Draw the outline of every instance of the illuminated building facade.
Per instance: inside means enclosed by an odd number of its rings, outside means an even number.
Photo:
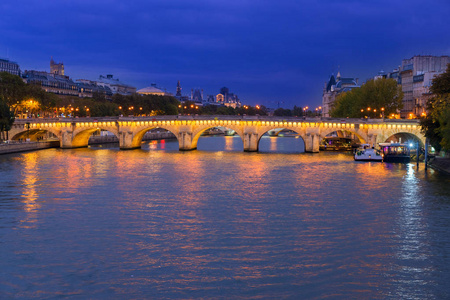
[[[240,107],[242,105],[238,96],[233,93],[230,93],[228,87],[224,87],[220,89],[220,93],[216,95],[216,102],[222,104],[226,106],[233,107],[233,108]]]
[[[157,87],[155,83],[152,83],[151,86],[141,89],[136,92],[137,94],[146,95],[154,95],[163,96],[168,95],[168,94],[164,92],[164,91]]]

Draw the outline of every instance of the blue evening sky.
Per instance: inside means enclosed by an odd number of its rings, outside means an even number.
[[[73,79],[97,79],[100,74],[112,74],[125,83],[133,85],[140,89],[153,83],[174,93],[179,79],[186,95],[190,93],[191,88],[203,88],[205,94],[217,94],[223,85],[238,95],[244,104],[261,104],[276,108],[278,100],[282,102],[281,106],[291,108],[295,105],[315,107],[321,105],[322,89],[331,74],[336,74],[339,66],[342,77],[358,77],[362,81],[374,76],[382,69],[388,71],[399,66],[402,59],[418,55],[450,55],[450,0],[407,1],[385,0],[378,1],[326,0],[307,1],[293,0],[159,0],[1,0],[0,5],[0,56],[18,62],[22,70],[48,70],[51,55],[56,62],[64,61],[66,74]]]

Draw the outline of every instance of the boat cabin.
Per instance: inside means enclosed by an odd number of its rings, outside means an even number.
[[[356,148],[359,146],[354,143],[353,139],[349,138],[341,137],[325,137],[322,141],[322,142],[319,146],[319,150],[324,151],[352,151],[352,149]]]
[[[386,162],[395,162],[406,163],[410,161],[410,149],[408,145],[409,144],[393,143],[379,143],[379,145],[382,151],[383,155],[383,161]]]

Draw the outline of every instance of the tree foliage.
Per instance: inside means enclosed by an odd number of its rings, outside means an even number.
[[[450,64],[449,64],[446,71],[433,79],[430,90],[433,94],[432,98],[428,100],[427,106],[428,116],[421,118],[421,126],[425,135],[429,140],[431,144],[438,152],[441,148],[449,152],[450,148]]]
[[[175,98],[171,96],[147,95],[143,95],[135,94],[127,96],[116,94],[113,97],[112,102],[116,104],[121,107],[123,115],[138,114],[153,115],[157,114],[174,115],[178,115],[178,109],[179,101]]]
[[[331,117],[340,117],[359,118],[365,116],[377,118],[382,114],[382,109],[384,109],[384,114],[386,115],[395,114],[402,106],[403,93],[400,86],[397,85],[397,81],[393,79],[383,79],[370,80],[359,88],[355,88],[347,92],[340,94],[337,98],[335,104],[330,113]]]
[[[278,108],[274,111],[274,116],[292,116],[292,111],[290,109]]]
[[[0,95],[9,106],[13,108],[15,112],[30,110],[30,106],[26,104],[30,101],[37,103],[32,107],[36,113],[39,111],[50,111],[55,105],[57,101],[57,96],[51,93],[48,93],[43,90],[40,85],[32,84],[26,84],[19,76],[4,72],[0,72]]]
[[[19,76],[15,75],[5,72],[0,72],[0,95],[6,103],[7,105],[11,106],[22,100],[26,97],[27,91],[27,87],[23,80]]]
[[[11,128],[12,125],[14,121],[14,115],[11,111],[9,106],[4,99],[0,96],[0,140],[4,140],[8,139],[7,133]]]

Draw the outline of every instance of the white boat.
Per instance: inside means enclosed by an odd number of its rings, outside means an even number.
[[[381,162],[383,161],[383,157],[380,152],[372,148],[368,147],[368,145],[363,145],[363,147],[358,149],[355,151],[354,160],[357,161],[377,161]]]

